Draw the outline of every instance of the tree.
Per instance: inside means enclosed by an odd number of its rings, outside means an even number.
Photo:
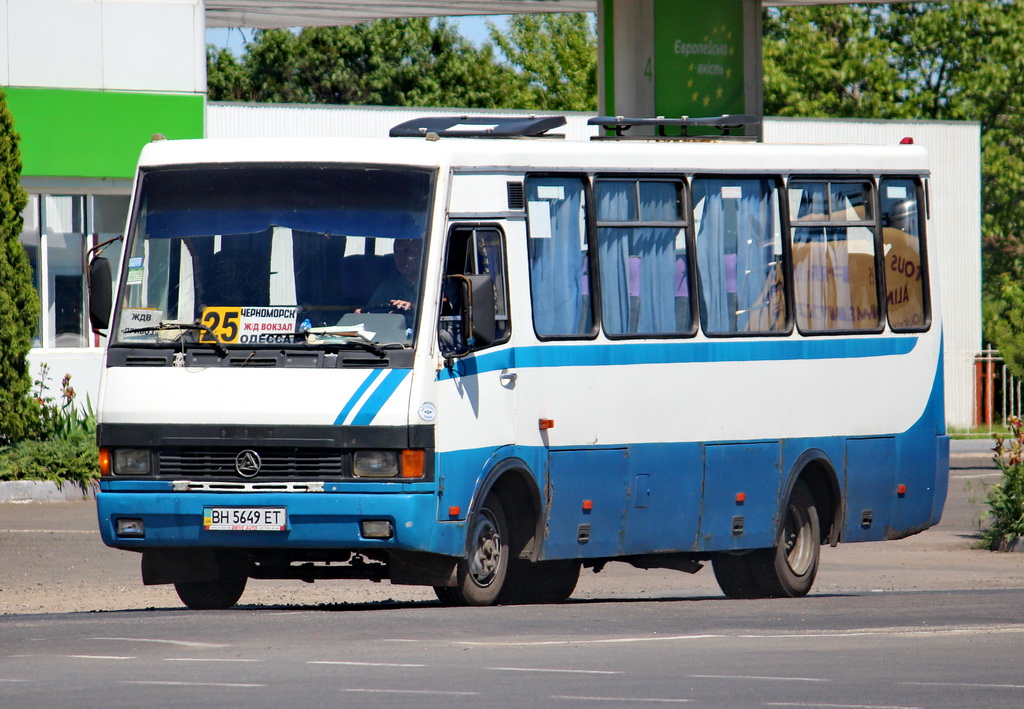
[[[39,420],[38,403],[30,395],[32,381],[28,371],[27,355],[31,347],[31,339],[36,329],[39,306],[38,297],[32,283],[32,274],[27,255],[19,240],[23,225],[22,213],[27,203],[27,196],[20,183],[21,163],[18,134],[14,130],[13,118],[7,107],[5,94],[0,89],[0,445],[16,442],[31,434]]]
[[[980,122],[982,133],[983,290],[986,335],[1005,352],[1019,350],[1011,340],[1015,327],[994,328],[995,320],[1011,315],[1019,305],[1006,285],[1024,281],[1024,5],[1008,0],[977,0],[970,2],[951,2],[774,9],[765,12],[765,113],[770,115],[969,120]],[[1015,374],[1024,375],[1023,358]],[[1019,336],[1024,347],[1024,331]]]
[[[493,23],[489,23],[491,39],[528,83],[528,103],[520,107],[543,110],[594,111],[597,107],[597,39],[590,15],[583,13],[516,15],[510,18],[508,35],[504,34]]]
[[[415,18],[378,20],[357,26],[304,28],[296,34],[287,30],[258,30],[239,61],[226,51],[208,50],[208,88],[210,100],[241,100],[263,102],[412,106],[454,106],[470,108],[497,108],[521,103],[527,84],[511,67],[498,63],[489,44],[477,49],[442,19]]]

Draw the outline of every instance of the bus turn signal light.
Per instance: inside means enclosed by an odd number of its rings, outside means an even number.
[[[539,430],[546,430],[554,428],[554,423],[553,419],[549,419],[541,418],[539,421]]]
[[[100,448],[98,452],[98,461],[100,472],[102,476],[109,476],[111,472],[111,457],[109,449],[104,448]]]
[[[422,478],[424,475],[424,451],[421,449],[407,449],[402,451],[401,477],[406,478]]]

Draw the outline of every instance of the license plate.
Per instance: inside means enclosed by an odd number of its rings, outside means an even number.
[[[204,507],[203,524],[204,529],[214,531],[287,531],[287,515],[286,508],[280,507],[269,508],[265,507]]]

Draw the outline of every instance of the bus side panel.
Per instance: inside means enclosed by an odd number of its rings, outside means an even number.
[[[653,443],[630,446],[630,499],[627,505],[623,554],[641,554],[656,551],[696,551],[700,518],[703,477],[703,451],[700,443]]]
[[[846,446],[846,511],[842,538],[843,542],[874,541],[884,539],[890,522],[892,502],[896,486],[896,452],[895,439],[891,437],[848,439]]]
[[[776,515],[782,480],[780,465],[781,446],[779,442],[705,445],[704,450],[704,502],[699,541],[701,551],[764,548],[774,545]]]
[[[546,535],[541,556],[546,559],[603,557],[619,555],[629,497],[628,463],[629,455],[628,449],[599,449],[595,450],[559,450],[550,452],[546,512]]]

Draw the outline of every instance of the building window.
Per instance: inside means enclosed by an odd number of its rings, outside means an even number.
[[[102,345],[101,338],[93,336],[89,325],[86,288],[87,254],[92,247],[122,235],[127,216],[130,197],[125,195],[49,194],[29,194],[20,241],[28,256],[33,271],[33,283],[41,302],[39,324],[32,346],[48,348],[91,347]],[[102,252],[116,266],[120,258],[121,242],[116,240]]]

